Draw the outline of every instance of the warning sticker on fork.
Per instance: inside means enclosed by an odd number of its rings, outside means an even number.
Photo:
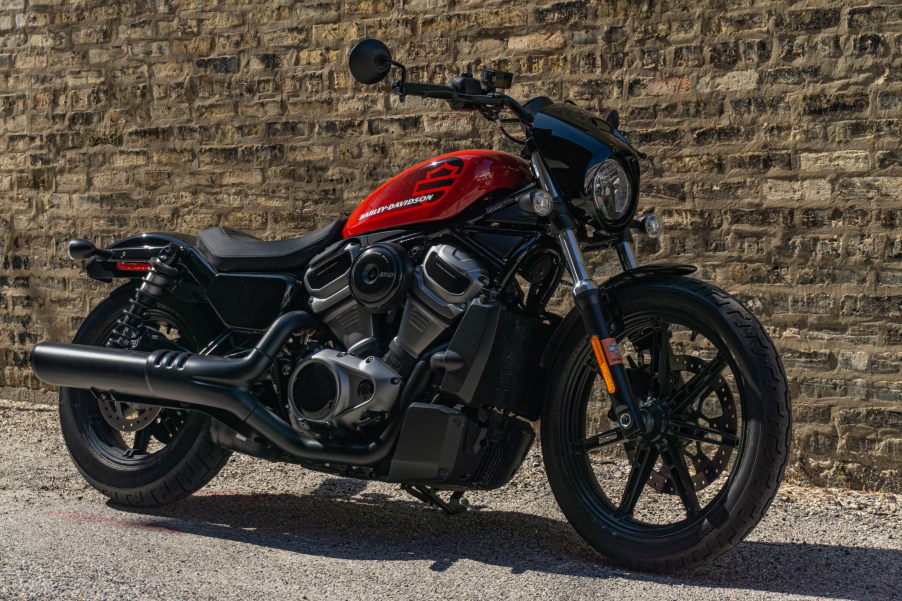
[[[604,350],[606,361],[609,366],[623,364],[622,356],[619,347],[615,338],[602,339],[602,347]]]

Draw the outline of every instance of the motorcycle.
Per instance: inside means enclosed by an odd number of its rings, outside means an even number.
[[[616,111],[600,116],[572,104],[538,97],[521,104],[508,95],[513,74],[486,68],[479,79],[465,73],[444,86],[413,82],[383,43],[367,38],[352,49],[348,65],[357,82],[375,84],[397,71],[390,90],[401,98],[445,99],[453,110],[478,112],[523,148],[520,156],[493,150],[465,150],[431,158],[393,177],[367,197],[348,218],[296,239],[265,241],[223,226],[189,234],[149,233],[122,239],[104,249],[80,238],[69,242],[68,252],[96,281],[126,280],[87,316],[71,344],[38,343],[30,355],[38,379],[61,387],[59,411],[64,441],[77,468],[91,485],[117,503],[148,507],[180,500],[205,486],[235,452],[346,477],[397,483],[413,496],[450,514],[466,510],[465,491],[497,489],[512,480],[536,438],[534,422],[541,422],[541,450],[551,489],[565,517],[592,547],[624,566],[666,572],[704,564],[733,547],[759,522],[774,497],[785,468],[790,440],[790,402],[786,377],[777,352],[761,324],[739,301],[712,285],[692,278],[692,265],[638,265],[632,247],[633,235],[659,236],[662,224],[654,214],[636,215],[642,158],[619,129]],[[623,272],[603,282],[594,281],[584,256],[601,251],[616,254]],[[560,285],[569,287],[574,307],[564,318],[547,310]]]

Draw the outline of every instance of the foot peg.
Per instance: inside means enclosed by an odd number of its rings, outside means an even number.
[[[449,500],[445,501],[439,497],[435,489],[420,485],[411,485],[405,484],[400,487],[414,497],[427,504],[439,508],[449,515],[453,515],[461,513],[465,511],[469,508],[469,502],[463,495],[463,491],[457,491],[453,492]]]

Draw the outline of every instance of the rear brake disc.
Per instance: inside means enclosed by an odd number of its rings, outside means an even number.
[[[121,432],[134,432],[142,429],[153,423],[163,408],[159,406],[124,402],[117,399],[110,393],[101,392],[95,394],[104,420],[112,427]]]

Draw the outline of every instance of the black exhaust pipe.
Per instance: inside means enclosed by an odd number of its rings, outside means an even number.
[[[361,466],[374,465],[387,457],[393,447],[400,429],[400,419],[394,420],[378,440],[369,444],[341,444],[313,439],[298,432],[255,398],[249,391],[250,384],[268,369],[275,356],[294,331],[315,327],[315,319],[308,313],[296,311],[282,316],[270,327],[250,353],[240,358],[224,358],[162,349],[149,353],[71,344],[40,343],[31,350],[31,365],[36,376],[45,383],[72,388],[101,390],[184,403],[199,410],[208,409],[223,410],[233,415],[287,453],[302,460],[343,463]],[[399,405],[405,408],[428,384],[429,368],[427,360],[419,363],[404,386]]]

